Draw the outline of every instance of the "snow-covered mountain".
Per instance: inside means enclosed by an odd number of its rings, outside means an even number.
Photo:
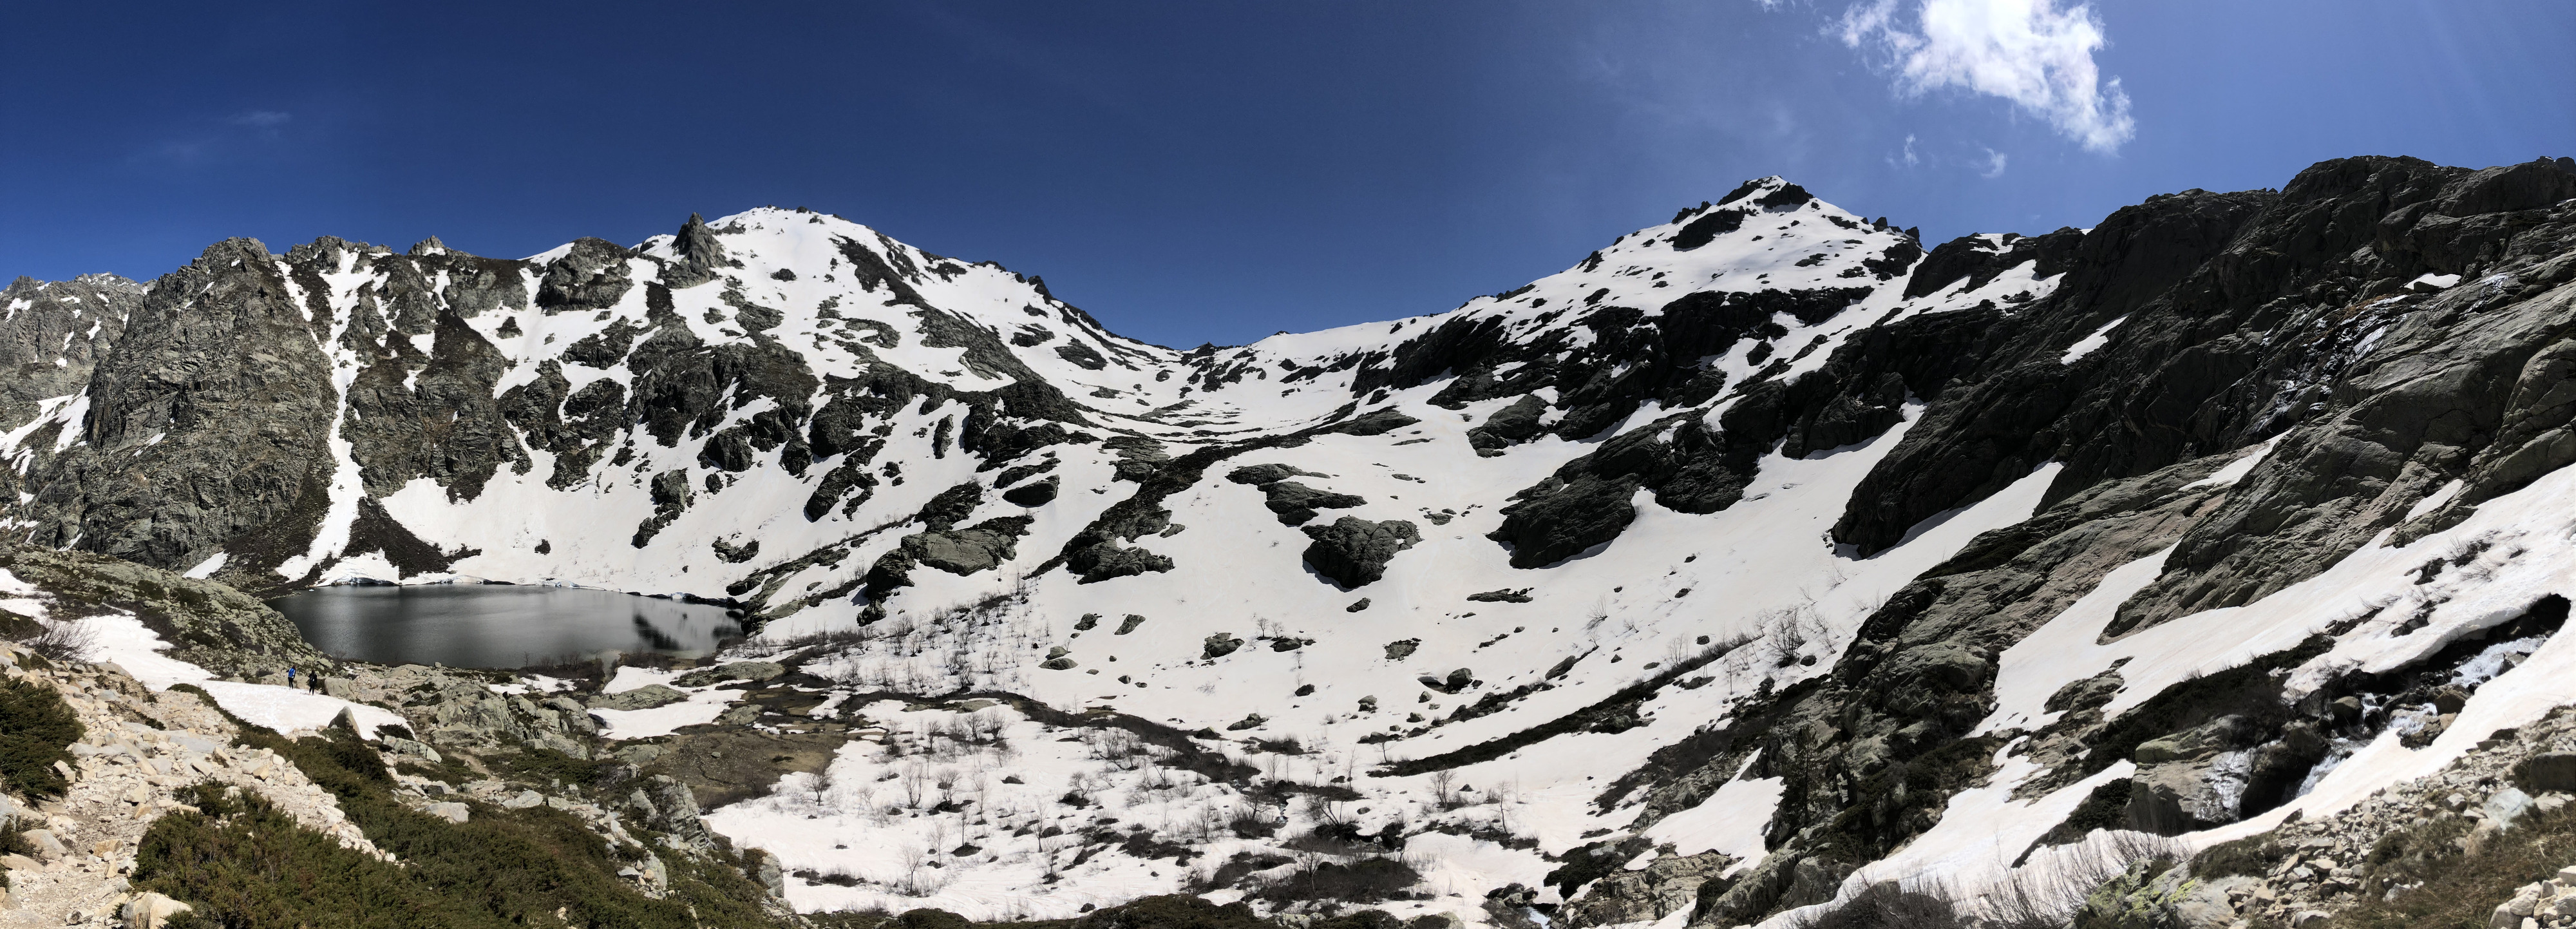
[[[2576,167],[2560,160],[2473,171],[2400,158],[2325,161],[2278,190],[2159,195],[2084,230],[1971,236],[1933,247],[1769,177],[1616,240],[1563,272],[1426,316],[1180,352],[1119,337],[1027,276],[930,254],[826,213],[755,209],[626,247],[588,238],[521,261],[323,239],[279,254],[237,238],[144,288],[106,279],[11,286],[0,363],[27,374],[0,401],[8,532],[22,542],[98,552],[265,592],[350,580],[558,582],[733,600],[765,625],[747,654],[788,657],[874,728],[817,781],[712,813],[709,823],[809,874],[789,894],[800,907],[940,905],[982,919],[1196,888],[1221,896],[1301,849],[1404,848],[1421,890],[1552,906],[1578,924],[1750,922],[1888,880],[1938,872],[1974,885],[2111,824],[2212,842],[2351,807],[2575,696],[2576,647],[2551,640],[2576,577],[2563,514],[2576,485],[2565,357],[2576,352]],[[971,806],[887,817],[922,766],[979,772]],[[1130,721],[1136,740],[1054,741],[1083,712]],[[972,834],[971,847],[925,887],[918,858]],[[636,716],[610,734],[643,739],[721,711],[704,717]],[[1116,821],[1124,852],[1075,853]]]

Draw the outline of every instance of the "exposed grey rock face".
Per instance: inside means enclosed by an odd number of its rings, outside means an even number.
[[[0,429],[15,429],[33,419],[42,400],[75,396],[86,386],[96,361],[110,351],[145,292],[145,286],[115,275],[94,274],[62,282],[42,282],[21,276],[0,292],[0,360]],[[42,451],[50,456],[52,442],[46,442]]]
[[[1773,853],[1729,882],[1706,884],[1693,924],[1729,925],[1832,896],[1830,886],[1815,896],[1815,882],[1885,853],[1936,824],[1949,789],[1922,784],[1973,784],[1985,776],[1994,745],[1961,737],[1989,713],[1996,659],[2005,649],[2091,590],[2108,571],[2168,546],[2222,490],[2191,486],[2233,457],[2214,456],[2138,478],[2103,483],[2011,527],[1983,534],[1952,558],[1893,595],[1861,628],[1830,674],[1779,694],[1770,710],[1738,713],[1727,727],[1688,756],[1709,761],[1672,769],[1651,767],[1632,776],[1645,793],[1642,822],[1695,806],[1761,753],[1747,777],[1783,777],[1785,798],[1767,828]],[[2071,766],[2099,712],[2071,715],[2067,728],[2033,738],[2030,757]],[[1812,723],[1836,734],[1812,745],[1780,736]],[[1908,778],[1909,791],[1893,791],[1893,778]],[[1855,784],[1847,797],[1836,785]]]
[[[1600,879],[1581,897],[1567,906],[1565,914],[1579,925],[1593,926],[1652,921],[1695,906],[1701,886],[1737,863],[1735,859],[1721,853],[1709,852],[1685,856],[1661,855],[1640,870],[1615,872]]]
[[[2164,295],[2219,252],[2242,224],[2272,200],[2268,193],[2214,194],[2199,192],[2164,196],[2115,212],[2083,239],[2063,280],[2044,306],[2024,311],[2048,334],[2008,341],[1983,338],[1983,333],[1961,331],[1949,355],[1963,362],[1947,374],[1963,386],[1955,395],[1909,382],[1915,394],[1934,399],[1923,419],[1861,485],[1835,530],[1835,537],[1870,553],[1890,545],[1923,518],[1964,501],[1982,498],[2059,454],[2058,447],[2028,448],[2030,441],[2066,435],[2063,429],[2050,429],[2084,389],[2095,405],[2133,404],[2141,398],[2137,383],[2121,384],[2102,367],[2131,364],[2150,369],[2178,361],[2180,345],[2132,354],[2125,343],[2085,368],[2059,363],[2058,353],[2085,333]],[[2198,329],[2124,325],[2121,330],[2154,340],[2182,339]],[[2176,441],[2160,462],[2118,472],[2131,475],[2173,462],[2183,443]],[[2017,313],[2012,307],[1975,310],[1988,325]],[[2061,486],[2084,487],[2105,473],[2061,481]],[[2203,447],[2211,451],[2250,444],[2213,439]],[[2106,417],[2093,414],[2094,431],[2108,427]]]
[[[2204,450],[2239,447],[2289,429],[2279,453],[2252,477],[2262,489],[2232,496],[2226,513],[2197,527],[2176,554],[2173,574],[2123,609],[2123,630],[2193,609],[2239,604],[2299,580],[2354,549],[2445,482],[2473,471],[2495,488],[2517,487],[2553,459],[2548,431],[2565,413],[2548,396],[2556,377],[2543,350],[2559,340],[2550,293],[2576,266],[2561,260],[2576,233],[2549,213],[2569,173],[2553,161],[2474,173],[2409,159],[2359,158],[2320,163],[2276,193],[2170,195],[2113,214],[2074,250],[2065,282],[2046,299],[2058,336],[1997,347],[1967,376],[1976,386],[1941,398],[1857,492],[1835,535],[1871,552],[1929,513],[1984,495],[2048,459],[2067,462],[2050,494],[2055,499],[2107,477],[2138,474]],[[2405,282],[2421,272],[2502,271],[2506,278],[2429,297],[2406,294]],[[2127,317],[2110,347],[2076,364],[2061,363],[2055,351],[2088,330]],[[2463,227],[2446,214],[2475,204],[2518,204]],[[2494,441],[2510,408],[2522,408],[2512,440]],[[2322,338],[2281,339],[2261,333],[2317,332]],[[2474,506],[2465,493],[2451,507]]]
[[[582,312],[599,310],[613,306],[634,284],[627,261],[634,256],[626,249],[595,237],[575,240],[566,256],[548,266],[536,294],[536,305],[545,313]]]
[[[244,535],[299,535],[297,524],[319,515],[320,493],[330,478],[329,454],[315,439],[329,433],[336,404],[326,363],[282,273],[260,242],[238,238],[211,246],[194,264],[164,277],[134,311],[123,337],[92,373],[80,444],[66,450],[27,481],[37,497],[20,512],[37,523],[31,542],[60,547],[79,539],[84,549],[153,565],[183,568],[211,556]]]
[[[2174,544],[2164,577],[2121,607],[2110,636],[2196,610],[2247,602],[2311,576],[2390,527],[2400,540],[2458,522],[2472,508],[2466,488],[2483,478],[2507,489],[2558,466],[2549,434],[2567,415],[2554,348],[2565,335],[2564,262],[2576,244],[2576,214],[2560,201],[2559,163],[2469,173],[2396,158],[2321,163],[2277,194],[2181,194],[2122,211],[2072,250],[2065,282],[2034,308],[2052,339],[1959,342],[1968,360],[1942,390],[1907,384],[1930,408],[1856,493],[1835,535],[1867,552],[1892,541],[1922,516],[1982,495],[2049,459],[2065,463],[2039,515],[1987,535],[1895,596],[1866,623],[1829,678],[1780,698],[1781,715],[1738,712],[1743,737],[1763,745],[1762,773],[1787,777],[1787,799],[1769,827],[1773,855],[1734,881],[1705,884],[1697,923],[1725,925],[1796,905],[1796,868],[1867,860],[1937,820],[1938,810],[1891,800],[1874,779],[1909,758],[1911,784],[1974,783],[1988,745],[1961,736],[1990,710],[1993,658],[2113,567]],[[2295,650],[2207,682],[2178,685],[2122,720],[2101,717],[2118,671],[2067,683],[2049,707],[2066,714],[2019,750],[2054,772],[2021,788],[2040,793],[2125,758],[2142,768],[2099,794],[2108,823],[2171,833],[2232,821],[2277,803],[2326,752],[2322,730],[2359,723],[2359,701],[2334,702],[2331,688],[2294,713],[2252,721],[2223,709],[2280,699],[2261,672],[2315,653]],[[2523,205],[2474,250],[2404,246],[2408,231],[2477,196]],[[1672,796],[1691,803],[1750,753],[1730,733],[1703,775],[1654,773],[1643,823]],[[2189,485],[2222,463],[2197,451],[2248,445],[2278,435],[2270,454],[2235,486]],[[1920,274],[1981,275],[1991,258],[1964,247],[1928,260]],[[2124,316],[2106,347],[2076,361],[2060,357],[2063,346]],[[2405,285],[2428,270],[2487,277],[2427,296]],[[1764,734],[1797,730],[1801,720],[1832,720],[1832,748]],[[2454,479],[2465,489],[2443,508],[2407,523],[2408,510]],[[2521,621],[2553,629],[2564,608],[2541,603]],[[1954,769],[1928,774],[1946,756]]]

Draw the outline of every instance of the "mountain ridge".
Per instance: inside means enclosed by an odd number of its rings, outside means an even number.
[[[2212,843],[2338,810],[2554,705],[2551,597],[2574,593],[2544,524],[2576,460],[2564,359],[2576,344],[2576,162],[2548,160],[2477,170],[2370,156],[2318,163],[2277,190],[2160,194],[2084,230],[1967,236],[1931,247],[1772,176],[1620,238],[1559,273],[1434,314],[1182,351],[1125,340],[1001,265],[940,258],[827,214],[767,209],[686,224],[631,248],[588,238],[518,261],[321,240],[278,254],[231,239],[140,293],[78,391],[9,406],[5,522],[15,543],[101,552],[267,593],[338,580],[492,578],[728,598],[763,628],[733,656],[789,663],[858,703],[999,692],[1057,709],[1124,713],[1278,765],[1271,782],[1343,786],[1376,812],[1300,811],[1299,828],[1409,837],[1462,860],[1444,879],[1526,905],[1560,906],[1581,924],[1757,922],[1970,858],[2074,854],[2104,824]],[[1243,798],[1216,782],[1135,789],[1114,811],[1164,833]],[[19,369],[78,366],[50,349],[72,311],[59,301],[0,329]],[[1043,754],[1028,803],[1141,774],[1079,754]],[[1007,838],[966,876],[1024,888],[1058,866],[1037,838]],[[1082,885],[1129,895],[1187,889],[1144,856],[1093,860]],[[813,814],[864,818],[870,781],[907,763],[861,746],[832,768],[847,797]],[[793,887],[800,907],[918,900],[885,882]],[[716,827],[779,842],[786,801],[757,800],[710,815]],[[790,866],[876,867],[860,852],[787,845]],[[627,751],[663,733],[611,711],[605,751]],[[1452,775],[1516,798],[1455,804]],[[1247,856],[1286,847],[1237,835]]]

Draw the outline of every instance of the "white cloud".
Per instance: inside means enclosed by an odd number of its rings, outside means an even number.
[[[2004,172],[2008,158],[2007,154],[1989,148],[1985,149],[1986,157],[1980,160],[1979,172],[1982,177],[1990,179],[2000,176]]]
[[[1887,155],[1884,160],[1890,167],[1909,169],[1918,166],[1922,160],[1916,150],[1917,137],[1913,134],[1908,134],[1899,153]]]
[[[277,111],[254,110],[230,116],[227,121],[235,125],[262,128],[272,128],[291,121],[291,114]]]
[[[1951,86],[2002,98],[2044,119],[2063,134],[2092,150],[2111,153],[2135,135],[2128,100],[2117,78],[2101,79],[2092,54],[2106,44],[2103,26],[2089,5],[2080,3],[2060,11],[2055,0],[1872,0],[1848,8],[1834,31],[1848,47],[1884,52],[1897,72],[1901,89],[1913,95]],[[1899,7],[1915,6],[1910,30]]]

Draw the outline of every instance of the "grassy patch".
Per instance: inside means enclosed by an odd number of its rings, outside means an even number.
[[[53,688],[28,680],[0,679],[0,785],[34,800],[61,797],[69,784],[54,767],[56,762],[71,763],[68,746],[82,738],[84,728]]]

